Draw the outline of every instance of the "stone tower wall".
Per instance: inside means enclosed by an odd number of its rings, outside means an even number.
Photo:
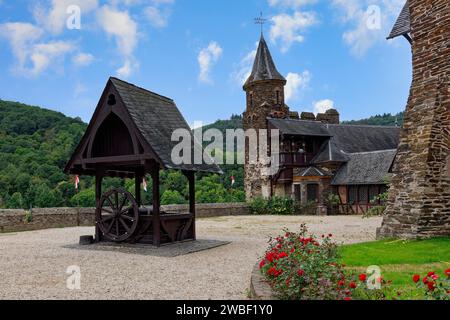
[[[284,88],[285,82],[278,80],[270,80],[255,83],[245,88],[246,94],[246,110],[243,115],[243,130],[254,129],[258,132],[261,130],[267,130],[267,118],[277,106],[283,111],[287,112],[284,102]],[[269,178],[262,173],[268,170],[265,165],[260,163],[254,164],[249,164],[249,147],[246,142],[246,151],[244,171],[245,186],[246,196],[248,200],[260,197],[266,198],[270,196],[270,189],[271,187]],[[258,140],[258,146],[262,144]],[[278,102],[277,99],[277,90],[278,92]],[[259,149],[257,151],[259,155]]]
[[[378,231],[378,237],[420,238],[450,234],[450,82],[450,0],[410,0],[411,28],[413,63],[413,77],[398,154],[394,168],[394,175],[388,205],[382,227]]]

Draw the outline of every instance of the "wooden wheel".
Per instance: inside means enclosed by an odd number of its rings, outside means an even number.
[[[139,219],[139,210],[136,201],[130,192],[120,189],[113,189],[105,194],[101,197],[99,212],[100,210],[98,225],[104,237],[114,242],[123,242],[130,239],[134,234],[138,225]]]

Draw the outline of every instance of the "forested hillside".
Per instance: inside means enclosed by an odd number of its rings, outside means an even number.
[[[0,208],[20,208],[74,206],[94,206],[94,196],[93,179],[89,177],[81,177],[81,182],[79,190],[75,190],[74,177],[65,176],[63,169],[74,149],[80,140],[87,126],[79,119],[70,118],[60,113],[14,102],[0,100]],[[197,200],[204,203],[211,202],[235,202],[244,201],[242,169],[240,166],[224,166],[225,175],[221,176],[198,175],[197,194]],[[162,173],[162,184],[161,191],[163,204],[182,204],[187,202],[187,182],[184,176],[178,172],[167,171]],[[113,186],[128,188],[131,192],[134,188],[132,181],[123,181],[119,179],[106,179],[103,186],[106,190]],[[151,192],[143,193],[145,203],[151,203]],[[236,177],[236,184],[231,188],[231,175]],[[151,191],[151,179],[147,179]]]
[[[81,177],[80,189],[75,191],[74,178],[64,175],[63,169],[72,152],[80,140],[87,126],[79,119],[70,118],[60,113],[14,102],[0,101],[0,208],[20,208],[74,206],[94,206],[94,180],[90,177]],[[233,202],[245,201],[243,165],[223,165],[224,176],[197,174],[197,199],[198,203]],[[172,171],[162,172],[161,183],[162,204],[182,204],[187,202],[188,194],[187,181],[181,173]],[[400,126],[403,122],[403,114],[394,115],[385,114],[357,121],[346,122],[350,124],[395,125],[396,120]],[[214,127],[224,133],[227,129],[242,128],[242,117],[234,114],[230,120],[220,120],[203,128],[204,131]],[[123,181],[119,179],[106,179],[103,186],[105,190],[113,186],[125,188],[132,192],[134,188],[133,180]],[[143,192],[144,204],[151,203],[151,192]],[[235,185],[231,185],[231,176],[235,177]],[[150,191],[152,179],[147,179]]]
[[[403,125],[404,117],[404,113],[402,112],[395,115],[389,114],[391,113],[386,114],[373,116],[369,118],[355,121],[350,121],[342,122],[346,124],[357,125],[369,125],[390,126],[401,126]]]

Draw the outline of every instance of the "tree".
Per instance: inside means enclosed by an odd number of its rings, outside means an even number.
[[[179,204],[183,204],[187,203],[186,199],[177,191],[173,190],[166,190],[162,196],[161,200],[161,204],[164,205]]]
[[[41,184],[36,188],[36,192],[34,200],[33,206],[39,208],[45,208],[58,207],[61,205],[62,201],[62,197],[57,192],[52,190],[45,184]]]
[[[95,199],[95,190],[93,189],[86,189],[73,196],[70,202],[72,206],[77,207],[94,207],[96,206]]]
[[[22,209],[24,204],[23,200],[22,195],[20,192],[16,192],[10,197],[7,203],[7,208],[10,209]]]

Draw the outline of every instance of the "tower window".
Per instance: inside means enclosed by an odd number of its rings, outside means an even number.
[[[276,103],[279,104],[280,104],[280,91],[278,90],[276,90]]]
[[[253,107],[253,94],[250,94],[250,107]]]

